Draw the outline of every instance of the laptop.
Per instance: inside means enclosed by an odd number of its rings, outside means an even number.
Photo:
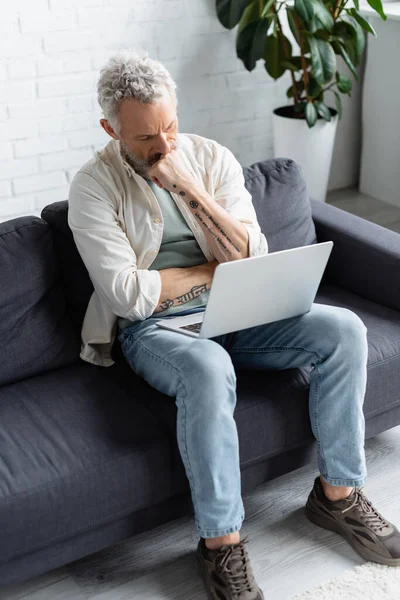
[[[209,338],[305,314],[310,311],[313,303],[333,246],[332,240],[315,244],[219,264],[215,270],[208,301],[204,312],[196,313],[158,321],[157,326],[197,338]]]

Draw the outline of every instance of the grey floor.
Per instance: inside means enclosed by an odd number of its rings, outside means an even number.
[[[0,600],[82,600],[86,599],[99,600],[201,600],[206,598],[202,585],[193,565],[193,553],[198,540],[191,518],[183,518],[135,537],[81,560],[19,585],[0,590]],[[317,527],[308,522],[303,513],[303,508],[317,472],[316,461],[309,465],[261,486],[243,498],[247,515],[240,535],[249,537],[249,551],[256,579],[264,591],[266,599],[289,600],[296,594],[327,581],[364,562],[340,536]],[[365,487],[366,494],[385,517],[400,527],[400,472],[397,467],[400,457],[400,426],[367,440],[365,445],[369,480]],[[328,202],[400,233],[400,210],[351,190],[329,193]]]
[[[363,194],[356,189],[345,189],[328,193],[327,202],[336,206],[346,211],[364,218],[396,232],[400,234],[400,208]]]

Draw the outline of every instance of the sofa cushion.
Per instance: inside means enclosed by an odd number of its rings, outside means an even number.
[[[91,279],[78,251],[74,241],[73,236],[68,224],[68,201],[66,200],[47,205],[41,213],[42,218],[49,224],[53,232],[54,242],[59,261],[63,281],[64,293],[69,313],[77,331],[80,333],[87,306],[94,289]]]
[[[0,223],[0,354],[2,358],[0,368],[0,386],[12,382],[73,363],[79,359],[80,338],[71,329],[71,322],[66,313],[66,307],[61,284],[57,258],[54,249],[51,229],[47,223],[41,219],[28,216]]]
[[[126,366],[125,377],[120,367],[103,368],[81,363],[0,388],[0,564],[4,562],[113,521],[160,502],[190,488],[183,479],[175,444],[165,435],[163,427],[137,399],[132,383],[136,375]]]
[[[243,169],[246,187],[252,196],[253,202],[261,229],[268,241],[269,252],[273,252],[313,244],[317,242],[316,234],[311,212],[311,207],[301,166],[293,160],[284,158],[275,158],[256,163]]]

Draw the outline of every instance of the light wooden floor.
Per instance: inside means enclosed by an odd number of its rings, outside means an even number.
[[[191,518],[183,518],[130,539],[115,546],[20,585],[9,587],[0,591],[0,600],[128,600],[201,600],[206,598],[202,584],[193,566],[194,551],[198,540]],[[317,474],[316,457],[313,464],[269,482],[243,497],[246,517],[241,533],[242,537],[249,535],[249,551],[256,579],[264,591],[266,600],[288,600],[294,595],[341,575],[347,570],[363,564],[362,560],[340,536],[316,527],[305,518],[303,508]],[[400,426],[366,441],[368,476],[365,492],[384,516],[400,527],[400,471],[397,466],[400,459]],[[399,232],[400,228],[400,210],[349,190],[329,194],[328,202]]]

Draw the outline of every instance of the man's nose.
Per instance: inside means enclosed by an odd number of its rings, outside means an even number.
[[[164,134],[160,134],[157,138],[155,148],[159,153],[163,154],[167,154],[171,151],[172,147],[169,142],[168,143],[167,136]]]

